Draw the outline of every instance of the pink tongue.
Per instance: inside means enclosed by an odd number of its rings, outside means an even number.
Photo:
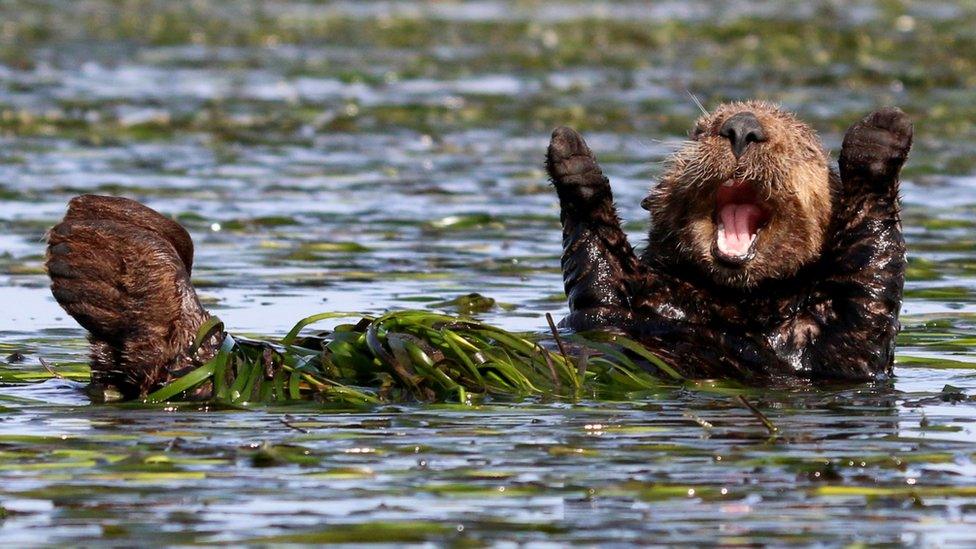
[[[723,238],[718,239],[719,250],[724,254],[731,257],[742,257],[748,254],[754,232],[753,229],[761,215],[761,211],[757,206],[750,204],[729,204],[722,207],[719,213],[723,227]]]

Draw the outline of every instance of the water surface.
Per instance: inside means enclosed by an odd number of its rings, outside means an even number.
[[[1,367],[0,397],[0,539],[10,544],[321,542],[338,541],[416,542],[821,543],[971,544],[976,541],[976,386],[973,326],[976,315],[976,112],[970,91],[976,83],[976,12],[969,3],[809,2],[478,2],[194,3],[25,1],[0,4],[0,350],[26,358]],[[639,203],[698,113],[689,90],[708,107],[726,100],[758,97],[780,102],[812,123],[835,152],[846,126],[878,105],[898,104],[915,118],[917,139],[902,187],[910,266],[895,384],[750,392],[748,397],[777,425],[775,436],[728,394],[691,388],[617,402],[525,403],[478,407],[402,405],[364,411],[328,411],[309,404],[286,409],[216,410],[182,406],[152,409],[91,405],[72,382],[13,383],[42,372],[40,357],[66,372],[79,372],[85,359],[84,332],[52,301],[42,269],[43,235],[75,194],[93,192],[133,197],[182,221],[196,241],[195,282],[208,307],[237,333],[280,337],[297,319],[326,310],[380,311],[421,307],[475,291],[507,304],[477,317],[511,330],[542,330],[546,311],[563,316],[558,209],[540,165],[551,127],[567,123],[582,129],[610,175],[631,242],[641,244],[647,218]]]

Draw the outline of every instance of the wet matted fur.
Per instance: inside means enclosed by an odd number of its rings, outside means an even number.
[[[583,139],[570,128],[555,129],[547,156],[547,168],[560,200],[564,243],[563,272],[571,313],[562,323],[576,330],[613,327],[637,338],[673,366],[694,377],[764,378],[782,374],[835,379],[869,379],[891,374],[906,261],[898,205],[898,177],[912,143],[912,126],[906,115],[893,107],[874,112],[851,127],[845,136],[837,172],[828,167],[828,157],[814,131],[791,114],[762,101],[724,104],[697,121],[690,140],[670,159],[669,168],[642,204],[652,215],[647,247],[638,259],[620,227],[608,181]],[[718,238],[725,235],[721,207],[737,200],[748,204],[750,216],[739,231],[752,239],[747,253],[731,258],[719,251]],[[748,116],[752,140],[734,142],[736,122]]]
[[[49,231],[46,267],[52,282],[52,293],[59,304],[89,332],[93,383],[114,386],[128,397],[144,395],[213,356],[223,338],[222,334],[213,335],[192,357],[188,353],[199,328],[210,316],[202,307],[190,282],[194,246],[189,235],[178,223],[135,201],[115,197],[84,195],[72,199],[64,219]]]

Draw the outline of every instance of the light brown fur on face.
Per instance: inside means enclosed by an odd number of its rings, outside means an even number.
[[[816,133],[792,115],[767,102],[751,101],[724,104],[697,121],[690,140],[671,159],[668,170],[643,203],[651,213],[652,225],[649,248],[656,248],[665,256],[694,263],[719,284],[741,288],[750,288],[765,280],[786,278],[820,256],[831,215],[832,201],[831,177],[826,154]],[[756,237],[750,256],[739,264],[732,264],[717,257],[716,195],[722,184],[730,180],[743,181],[751,184],[768,219]],[[728,138],[719,135],[722,126],[730,117],[743,112],[752,112],[762,125],[765,140],[751,143],[737,160]]]

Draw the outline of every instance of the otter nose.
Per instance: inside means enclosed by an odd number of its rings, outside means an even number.
[[[737,159],[742,155],[748,145],[755,142],[762,142],[767,140],[761,124],[754,114],[750,112],[741,112],[729,118],[720,128],[719,135],[729,140],[734,154]]]

